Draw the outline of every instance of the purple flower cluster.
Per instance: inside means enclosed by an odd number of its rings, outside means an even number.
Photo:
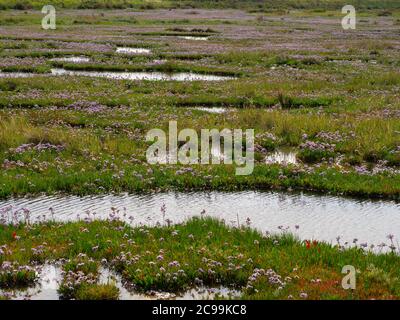
[[[273,270],[271,269],[267,269],[269,270],[255,268],[253,271],[252,275],[248,278],[248,282],[246,288],[249,289],[253,289],[256,282],[266,277],[268,281],[269,284],[274,286],[278,286],[278,289],[282,289],[286,284],[286,283],[289,279],[290,282],[290,278],[286,278],[286,281],[284,280],[283,280],[281,276]]]
[[[118,269],[124,267],[125,265],[127,266],[135,264],[141,259],[141,256],[139,255],[132,256],[132,253],[130,252],[122,252],[112,260],[111,263],[113,265]]]
[[[84,272],[80,271],[75,272],[70,270],[67,273],[63,272],[64,279],[62,285],[65,289],[72,291],[76,290],[75,289],[83,284],[93,284],[97,283],[98,279],[98,278],[95,274],[90,273],[86,275]]]
[[[308,140],[307,141],[303,143],[300,145],[300,149],[305,150],[317,151],[321,151],[334,152],[336,145],[322,142],[316,142]]]
[[[347,137],[343,134],[342,135],[339,131],[333,132],[320,131],[316,136],[318,139],[329,142],[341,142],[345,141]]]
[[[266,133],[261,133],[256,135],[256,139],[262,140],[266,140],[277,141],[278,139],[274,134],[269,132],[264,132]]]
[[[36,67],[41,65],[46,62],[46,59],[42,58],[33,58],[27,57],[23,58],[11,57],[3,57],[0,61],[0,68],[11,67],[15,66],[26,67]]]
[[[10,149],[10,153],[11,152],[19,154],[29,151],[35,151],[39,152],[50,151],[62,152],[65,148],[63,145],[54,145],[50,143],[40,143],[35,145],[34,143],[30,143],[28,144],[24,144],[14,149]]]
[[[0,278],[12,278],[16,279],[21,273],[29,274],[34,278],[37,276],[36,271],[33,267],[26,265],[21,265],[17,262],[3,261],[1,265],[0,266]]]
[[[105,111],[109,109],[108,107],[97,102],[91,101],[79,101],[81,102],[76,102],[73,104],[68,105],[67,108],[69,110],[84,111],[91,114],[96,113],[100,113]]]
[[[10,169],[18,167],[23,168],[21,167],[25,167],[25,164],[21,161],[20,160],[16,161],[11,161],[7,159],[6,158],[3,162],[2,167],[4,169]]]
[[[387,161],[383,160],[379,160],[375,166],[371,169],[369,169],[367,165],[364,165],[354,166],[354,169],[357,174],[364,175],[376,175],[383,174],[396,175],[400,174],[400,170],[387,166]]]
[[[191,173],[195,174],[194,169],[190,167],[186,167],[184,168],[183,168],[179,170],[176,171],[176,175],[181,175],[189,173]]]
[[[37,257],[42,255],[43,253],[44,255],[45,249],[46,249],[44,245],[40,245],[36,247],[33,247],[31,248],[33,255]]]

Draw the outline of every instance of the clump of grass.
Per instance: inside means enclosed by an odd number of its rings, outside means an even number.
[[[392,150],[388,152],[384,159],[388,161],[388,165],[393,166],[400,166],[400,152]]]
[[[364,154],[363,159],[368,162],[376,163],[380,160],[384,159],[387,154],[388,154],[386,150],[382,150],[378,151],[372,150],[373,151],[368,151]]]
[[[315,163],[323,161],[327,161],[335,157],[335,145],[327,143],[319,142],[307,141],[300,145],[300,150],[298,154],[298,158],[307,163]]]
[[[306,163],[316,163],[327,160],[332,159],[335,157],[335,153],[333,152],[328,151],[324,150],[315,150],[306,149],[299,151],[298,156],[299,159]]]
[[[81,272],[85,274],[90,274],[97,275],[98,271],[98,262],[95,261],[89,258],[85,255],[81,255],[76,258],[71,260],[70,260],[64,264],[63,269],[66,272]]]
[[[333,100],[334,99],[328,98],[318,98],[314,99],[310,98],[295,98],[288,96],[287,96],[280,92],[278,95],[277,100],[279,104],[282,109],[291,109],[304,107],[317,108],[315,107],[327,106],[331,104]]]
[[[0,81],[0,91],[16,91],[18,87],[18,85],[15,81],[11,80],[7,80],[3,81]]]
[[[367,266],[366,270],[362,276],[365,282],[365,287],[372,289],[378,289],[382,287],[382,286],[386,288],[391,294],[398,295],[400,291],[398,285],[399,279],[381,268],[379,268],[372,264]]]
[[[0,288],[12,288],[25,287],[33,284],[37,279],[37,273],[33,268],[29,266],[21,265],[17,262],[11,262],[3,261],[0,267]]]
[[[46,66],[48,65],[36,66],[22,66],[17,65],[13,66],[9,66],[2,68],[2,71],[5,72],[13,72],[32,73],[39,73],[43,74],[51,72],[50,71],[50,67]]]
[[[113,284],[94,284],[90,285],[84,285],[79,288],[75,294],[75,299],[80,300],[117,300],[119,297],[119,289]]]
[[[264,148],[268,151],[275,151],[278,146],[280,142],[278,138],[274,135],[271,133],[267,132],[267,133],[257,135],[257,140],[256,140],[259,145]]]
[[[45,45],[46,48],[55,49],[59,48],[58,47],[58,44],[54,42],[46,42]]]
[[[320,62],[314,58],[310,57],[308,57],[300,59],[296,59],[284,56],[275,56],[274,58],[270,60],[270,64],[272,65],[276,65],[280,66],[284,65],[299,68],[305,66],[316,65],[320,64]]]
[[[83,298],[85,297],[89,299],[92,294],[94,298],[94,291],[96,290],[98,278],[98,269],[99,263],[90,258],[86,254],[82,253],[75,258],[66,262],[63,267],[64,277],[63,275],[63,280],[58,289],[60,296],[64,299],[77,299],[79,296]],[[106,288],[100,288],[103,294],[107,293]]]

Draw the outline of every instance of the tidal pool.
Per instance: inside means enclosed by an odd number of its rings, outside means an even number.
[[[98,284],[115,284],[119,291],[119,300],[196,300],[213,299],[217,297],[226,298],[240,297],[240,291],[222,286],[213,288],[201,286],[193,288],[181,293],[175,293],[156,291],[151,291],[147,293],[140,293],[132,289],[130,285],[122,280],[121,276],[107,268],[101,267],[99,270],[99,275]],[[59,300],[60,298],[57,291],[62,281],[62,270],[60,264],[46,264],[38,267],[38,280],[34,286],[9,290],[7,289],[0,290],[0,294],[8,296],[13,300]]]
[[[106,268],[101,268],[99,282],[102,283],[115,283],[120,292],[119,300],[191,300],[214,299],[216,296],[228,298],[238,297],[241,295],[240,291],[222,286],[213,288],[202,286],[193,288],[181,293],[175,293],[156,291],[152,291],[145,293],[139,293],[130,288],[129,284],[123,281],[120,275]]]
[[[46,73],[42,74],[34,73],[12,72],[0,72],[0,78],[23,78],[39,76],[78,76],[95,77],[120,80],[137,80],[160,81],[222,81],[236,79],[233,77],[212,75],[191,73],[191,72],[168,73],[158,72],[123,72],[101,71],[78,71],[55,68],[51,70],[51,74]]]
[[[221,76],[200,74],[190,73],[173,73],[171,74],[159,72],[112,72],[82,71],[73,71],[62,69],[52,69],[51,71],[53,75],[60,76],[77,76],[98,77],[121,80],[139,80],[162,81],[220,81],[224,80],[233,79],[232,77],[227,77]]]
[[[151,54],[151,50],[149,49],[143,48],[125,47],[119,47],[116,49],[116,53],[129,54]]]
[[[336,237],[340,236],[342,244],[347,241],[352,244],[354,238],[358,239],[358,243],[379,244],[383,242],[388,243],[387,236],[392,233],[398,240],[400,236],[400,204],[393,201],[381,201],[361,200],[331,196],[324,196],[301,193],[277,192],[256,192],[252,191],[234,192],[218,192],[169,192],[165,193],[106,195],[80,197],[76,196],[44,196],[33,198],[10,199],[0,202],[0,218],[9,219],[15,214],[16,219],[23,219],[23,208],[30,210],[30,221],[37,221],[48,219],[53,219],[59,221],[71,221],[79,219],[107,218],[116,216],[134,225],[164,223],[161,208],[165,203],[166,209],[165,219],[169,219],[176,224],[194,216],[200,216],[204,209],[204,215],[223,219],[229,224],[234,226],[246,224],[248,218],[251,225],[261,231],[280,232],[286,228],[302,239],[315,239],[335,243]],[[48,208],[52,208],[52,214]]]
[[[298,163],[297,158],[297,152],[292,148],[280,148],[275,151],[270,153],[266,156],[265,161],[268,165],[268,163],[289,164],[294,164]]]
[[[219,107],[196,107],[191,109],[195,110],[204,111],[210,113],[222,114],[226,112],[227,112],[227,108]]]
[[[45,264],[45,265],[38,267],[38,280],[36,284],[31,287],[14,289],[10,290],[6,289],[0,290],[0,294],[10,296],[11,299],[16,300],[58,300],[59,298],[57,290],[62,279],[61,269],[58,265]]]
[[[177,37],[183,39],[188,40],[201,41],[205,41],[209,40],[209,38],[205,36],[179,36]]]
[[[24,72],[4,72],[0,71],[0,78],[27,78],[36,76],[47,75],[45,74],[39,74]]]
[[[51,61],[68,62],[76,63],[80,63],[89,62],[90,60],[90,58],[82,56],[72,56],[68,57],[63,57],[53,58],[49,60]]]

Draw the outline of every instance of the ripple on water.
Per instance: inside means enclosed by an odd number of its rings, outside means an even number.
[[[116,214],[122,219],[135,224],[142,224],[153,225],[164,220],[160,209],[162,205],[166,205],[166,217],[174,223],[179,223],[193,216],[198,216],[204,208],[207,215],[221,219],[232,225],[244,224],[248,217],[254,226],[262,231],[278,231],[277,226],[289,226],[301,239],[317,239],[335,243],[336,236],[341,236],[342,240],[352,242],[353,238],[358,238],[360,242],[365,242],[377,244],[387,241],[386,236],[391,233],[400,238],[400,204],[390,201],[380,201],[360,200],[330,196],[324,196],[296,193],[242,191],[244,192],[172,192],[152,194],[128,194],[80,197],[74,196],[64,196],[12,199],[0,202],[0,210],[11,205],[14,211],[24,208],[31,210],[31,220],[42,219],[44,214],[46,219],[52,218],[49,211],[50,206],[54,211],[54,219],[61,221],[67,221],[87,218],[109,218],[112,207],[117,209]],[[295,225],[301,226],[298,230],[294,230]]]

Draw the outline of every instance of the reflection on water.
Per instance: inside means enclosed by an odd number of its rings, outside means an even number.
[[[127,290],[130,286],[123,281],[121,276],[107,268],[101,267],[99,270],[99,275],[98,284],[113,284],[119,289],[119,300],[166,300],[190,300],[213,299],[217,296],[223,298],[230,298],[239,297],[241,293],[237,290],[224,287],[223,286],[214,288],[204,287],[203,286],[194,288],[179,294],[164,292],[153,291],[146,293],[139,293],[132,289]],[[15,289],[9,290],[5,289],[0,291],[0,295],[4,295],[9,297],[13,300],[59,300],[59,296],[57,290],[62,281],[62,268],[57,264],[46,264],[39,267],[38,278],[38,282],[32,287]]]
[[[241,295],[240,291],[220,286],[222,287],[211,288],[202,286],[190,289],[182,293],[176,293],[153,291],[145,293],[139,293],[132,289],[129,289],[129,284],[124,283],[120,275],[106,268],[100,268],[100,276],[99,283],[114,283],[119,290],[120,294],[119,299],[122,300],[172,300],[170,299],[179,300],[192,300],[213,299],[217,296],[227,298],[239,297]]]
[[[152,61],[152,64],[158,65],[163,64],[164,64],[168,61],[165,59],[156,59]]]
[[[125,80],[140,80],[163,81],[218,81],[232,79],[231,77],[218,76],[214,75],[209,75],[190,73],[174,73],[170,74],[159,72],[108,72],[86,71],[73,71],[62,69],[52,69],[52,74],[59,76],[78,76],[99,77],[112,79]]]
[[[224,145],[219,143],[215,144],[210,143],[209,148],[208,163],[219,163],[232,164],[234,161],[234,154],[232,148],[228,144],[225,149]],[[157,152],[151,156],[151,161],[154,163],[164,164],[171,163],[176,163],[177,159],[170,155],[170,152],[164,153],[157,153]],[[177,154],[178,158],[181,151],[186,151],[185,156],[190,157],[189,149],[197,150],[196,144],[192,143],[184,143],[186,144],[177,150]],[[196,161],[201,162],[204,156],[199,155],[199,157],[195,157]],[[201,141],[198,143],[201,144]]]
[[[80,63],[85,62],[89,62],[90,60],[90,58],[82,56],[72,56],[68,57],[63,57],[49,59],[51,60],[49,61],[67,62]]]
[[[142,48],[124,47],[118,47],[116,50],[117,53],[130,54],[150,54],[151,52],[151,50],[150,49]]]
[[[0,202],[0,219],[2,210],[12,205],[12,211],[3,210],[3,214],[10,214],[19,209],[25,208],[31,211],[31,221],[42,219],[45,214],[47,219],[51,219],[49,208],[53,208],[55,220],[63,221],[90,218],[108,218],[112,212],[111,208],[116,208],[114,213],[124,220],[131,223],[153,225],[159,222],[163,222],[163,216],[160,209],[164,203],[167,209],[165,218],[175,223],[181,222],[193,216],[199,216],[204,208],[206,215],[223,219],[228,223],[233,225],[242,224],[249,218],[253,226],[262,231],[278,231],[277,226],[288,226],[300,237],[304,239],[315,239],[335,242],[336,236],[341,236],[342,240],[351,242],[355,238],[359,238],[359,243],[364,242],[377,244],[387,241],[386,237],[390,233],[400,238],[400,204],[390,201],[380,201],[358,200],[329,196],[322,196],[297,193],[263,192],[246,191],[241,192],[194,192],[190,193],[174,192],[151,194],[133,194],[92,196],[80,197],[74,196],[42,197],[32,198],[12,199]],[[299,225],[299,229],[295,231],[294,225]]]
[[[204,111],[209,113],[213,113],[220,114],[227,112],[227,109],[222,107],[196,107],[191,109],[195,110]]]
[[[14,300],[22,300],[26,299],[35,300],[59,300],[57,291],[58,287],[61,282],[62,278],[61,273],[61,267],[54,265],[46,264],[40,267],[39,266],[38,277],[39,279],[35,286],[27,288],[21,289],[5,290],[0,290],[0,294],[5,294],[9,296]]]
[[[297,153],[293,148],[281,148],[277,150],[266,156],[265,160],[267,164],[269,163],[290,164],[295,164],[298,162],[296,157]]]
[[[43,75],[47,75],[45,74],[39,74],[24,72],[1,72],[0,70],[0,78],[26,78]]]
[[[55,68],[51,70],[51,74],[24,73],[20,72],[0,72],[0,78],[21,78],[39,76],[79,76],[96,77],[120,80],[138,80],[161,81],[219,81],[236,79],[232,77],[192,73],[190,72],[170,73],[156,72],[122,72],[100,71],[80,71],[60,69]]]
[[[177,37],[183,39],[187,40],[202,41],[207,41],[209,38],[205,36],[179,36]]]

